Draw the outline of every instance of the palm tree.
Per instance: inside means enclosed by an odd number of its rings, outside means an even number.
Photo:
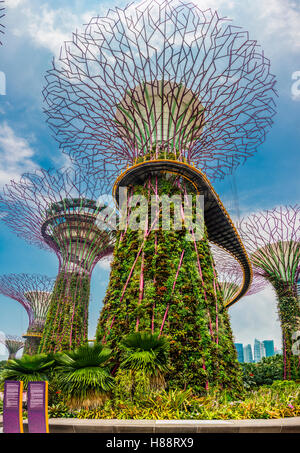
[[[98,343],[93,345],[84,345],[73,351],[63,353],[56,356],[55,380],[57,385],[65,396],[68,404],[72,408],[87,408],[94,407],[103,403],[107,396],[114,386],[114,379],[111,375],[108,362],[112,355],[112,351]]]
[[[123,353],[123,359],[120,366],[124,369],[130,370],[133,372],[142,372],[150,381],[150,388],[154,390],[165,388],[165,382],[164,375],[169,369],[169,341],[158,333],[136,332],[131,334],[130,334],[121,342],[121,346]]]
[[[49,376],[52,368],[54,364],[54,360],[51,360],[51,358],[45,354],[37,354],[32,356],[25,354],[19,359],[14,359],[8,360],[1,371],[0,378],[2,382],[6,380],[10,380],[23,381],[24,389],[27,389],[29,381],[45,381],[49,380]]]

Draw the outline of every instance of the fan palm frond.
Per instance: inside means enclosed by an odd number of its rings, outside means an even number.
[[[129,335],[122,341],[123,357],[121,364],[121,368],[136,371],[141,371],[151,378],[152,387],[164,387],[165,384],[163,375],[169,370],[169,341],[164,337],[159,335],[159,333],[136,332]]]
[[[54,365],[54,361],[45,354],[37,354],[32,356],[25,354],[20,359],[16,359],[8,360],[6,364],[1,372],[0,378],[2,382],[6,380],[12,380],[23,381],[25,390],[27,388],[28,382],[33,381],[44,381],[49,380],[49,375]]]
[[[111,375],[108,365],[108,361],[112,355],[112,351],[98,344],[90,346],[86,345],[81,347],[73,351],[67,352],[56,357],[57,366],[55,370],[57,384],[63,393],[67,396],[68,402],[71,407],[92,407],[96,405],[105,398],[105,396],[114,386],[114,379]]]

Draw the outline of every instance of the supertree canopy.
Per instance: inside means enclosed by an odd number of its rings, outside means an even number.
[[[192,162],[210,178],[222,177],[254,153],[259,145],[264,141],[266,132],[271,126],[274,113],[274,77],[270,72],[270,63],[254,40],[250,40],[246,31],[234,26],[226,19],[219,18],[216,11],[207,10],[201,11],[195,4],[176,1],[154,0],[139,3],[124,9],[109,10],[106,17],[94,17],[82,33],[73,33],[73,42],[66,42],[59,60],[47,74],[47,84],[44,91],[48,121],[55,133],[62,149],[81,161],[93,160],[96,170],[105,166],[114,168],[117,174],[128,165],[133,165],[137,159],[155,159],[162,156]]]
[[[277,295],[279,317],[282,331],[284,358],[284,377],[290,379],[296,371],[293,367],[294,359],[292,355],[292,337],[295,332],[300,329],[300,309],[297,296],[297,283],[299,275],[300,249],[300,209],[298,205],[293,206],[277,207],[272,210],[266,210],[250,216],[242,220],[239,224],[238,228],[248,251],[250,255],[255,272],[266,278],[271,283],[275,290]]]
[[[43,275],[35,274],[31,275],[22,273],[24,274],[9,274],[0,276],[0,293],[17,301],[24,307],[28,315],[29,321],[29,325],[26,334],[22,336],[26,339],[24,349],[24,353],[33,354],[37,352],[39,344],[41,338],[50,304],[51,296],[55,279]]]
[[[21,337],[13,335],[1,335],[0,338],[0,342],[5,345],[9,353],[9,355],[8,359],[14,359],[18,351],[24,347],[24,341]]]
[[[211,248],[213,256],[218,277],[218,283],[222,290],[224,302],[226,307],[230,307],[232,302],[238,293],[243,283],[243,275],[239,263],[229,254],[224,250],[211,244]],[[253,274],[252,282],[245,296],[255,295],[264,289],[268,285],[268,281],[258,273]]]
[[[110,224],[110,212],[105,199],[109,185],[106,180],[97,180],[82,172],[71,169],[61,171],[50,171],[40,170],[34,173],[25,174],[19,182],[12,182],[3,189],[3,193],[0,198],[0,211],[6,214],[2,219],[15,233],[32,243],[42,248],[54,251],[59,259],[59,269],[52,295],[46,322],[39,348],[39,352],[45,352],[71,349],[87,341],[88,315],[88,310],[91,274],[97,262],[102,258],[112,253],[115,233]]]
[[[244,273],[243,285],[231,303],[235,302],[247,291],[252,279],[250,262],[237,231],[208,178],[221,178],[252,155],[265,138],[274,114],[275,80],[270,71],[270,64],[254,41],[249,39],[247,32],[235,27],[211,10],[201,11],[195,4],[175,1],[158,0],[144,2],[121,9],[109,10],[106,17],[94,17],[83,31],[74,33],[72,41],[65,43],[59,59],[47,73],[44,94],[48,122],[63,150],[82,166],[90,165],[98,175],[104,170],[117,178],[112,191],[116,201],[128,214],[122,230],[118,230],[110,280],[97,330],[97,339],[116,348],[125,334],[134,331],[158,332],[171,338],[171,370],[168,376],[169,386],[191,386],[200,390],[211,385],[238,388],[241,378],[227,313],[218,283],[208,240],[222,246],[238,260]],[[172,227],[163,228],[164,214],[160,202],[165,195],[183,202],[185,209],[180,209],[183,228],[175,226],[175,207],[170,207]],[[200,217],[196,211],[197,195],[204,195],[204,226],[201,238],[185,220]],[[156,203],[155,216],[137,231],[132,226],[132,217],[143,209],[149,219],[154,199]],[[127,199],[121,201],[121,187],[127,187]],[[187,216],[186,207],[192,209]]]

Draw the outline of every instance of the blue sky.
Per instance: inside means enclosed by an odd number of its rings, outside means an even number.
[[[8,0],[5,20],[6,32],[0,52],[0,70],[6,75],[6,96],[0,96],[0,187],[11,179],[18,178],[23,172],[40,167],[60,167],[68,164],[68,159],[58,151],[58,147],[45,121],[41,92],[44,84],[44,74],[50,66],[53,55],[58,55],[61,43],[71,38],[72,32],[88,21],[94,15],[102,15],[112,6],[125,7],[127,1],[65,0]],[[240,25],[249,31],[251,39],[257,39],[271,62],[271,68],[278,81],[277,113],[272,129],[258,152],[236,171],[235,175],[215,184],[215,188],[234,218],[237,214],[233,204],[232,182],[236,184],[241,215],[283,204],[291,204],[299,202],[300,93],[292,90],[293,74],[300,70],[300,0],[193,0],[203,9],[210,7],[218,10],[219,14],[233,19],[235,25]],[[275,296],[271,288],[267,288],[262,293],[244,298],[229,310],[234,334],[236,341],[253,344],[253,339],[274,339],[276,345],[280,347],[280,331],[276,310]],[[8,230],[5,225],[0,223],[0,273],[43,273],[54,277],[57,272],[57,259],[55,255],[31,246]],[[0,295],[0,332],[20,335],[26,331],[28,323],[27,312],[16,302]],[[89,336],[93,337],[109,276],[109,263],[99,263],[95,269],[92,280]],[[4,351],[0,346],[0,359]]]

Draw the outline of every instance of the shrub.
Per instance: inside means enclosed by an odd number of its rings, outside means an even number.
[[[253,419],[276,419],[286,417],[300,416],[300,385],[295,383],[288,385],[275,383],[272,387],[262,386],[257,390],[246,392],[241,399],[232,400],[228,393],[218,391],[210,392],[206,396],[200,397],[193,395],[191,390],[185,391],[168,391],[152,392],[138,402],[123,400],[106,401],[102,406],[91,410],[82,410],[77,413],[77,418],[109,419],[113,418],[120,419],[185,419],[206,420]]]
[[[56,388],[59,388],[64,395],[68,404],[71,408],[92,407],[101,403],[107,396],[114,386],[114,379],[111,375],[108,366],[108,362],[112,354],[110,349],[106,348],[99,344],[82,346],[74,351],[70,351],[63,354],[59,354],[56,358],[57,365],[55,369],[54,379]]]
[[[271,385],[274,380],[283,380],[283,361],[281,355],[275,355],[275,356],[264,358],[258,363],[242,363],[244,387],[248,389],[254,388],[263,385]]]
[[[3,383],[6,380],[10,380],[23,381],[24,389],[27,389],[28,383],[30,381],[48,381],[52,369],[55,361],[45,354],[37,354],[32,356],[24,354],[21,359],[14,359],[8,360],[4,367],[2,369],[0,373],[0,379]]]
[[[154,389],[160,389],[165,388],[165,382],[164,375],[169,369],[169,343],[167,339],[157,333],[154,334],[145,332],[137,332],[129,335],[123,340],[121,344],[122,356],[121,369],[130,370],[128,378],[132,380],[131,391],[136,386],[135,383],[136,379],[141,379],[145,382],[149,380],[149,388]],[[135,375],[138,371],[140,374],[136,376]],[[150,390],[145,388],[145,392]]]

